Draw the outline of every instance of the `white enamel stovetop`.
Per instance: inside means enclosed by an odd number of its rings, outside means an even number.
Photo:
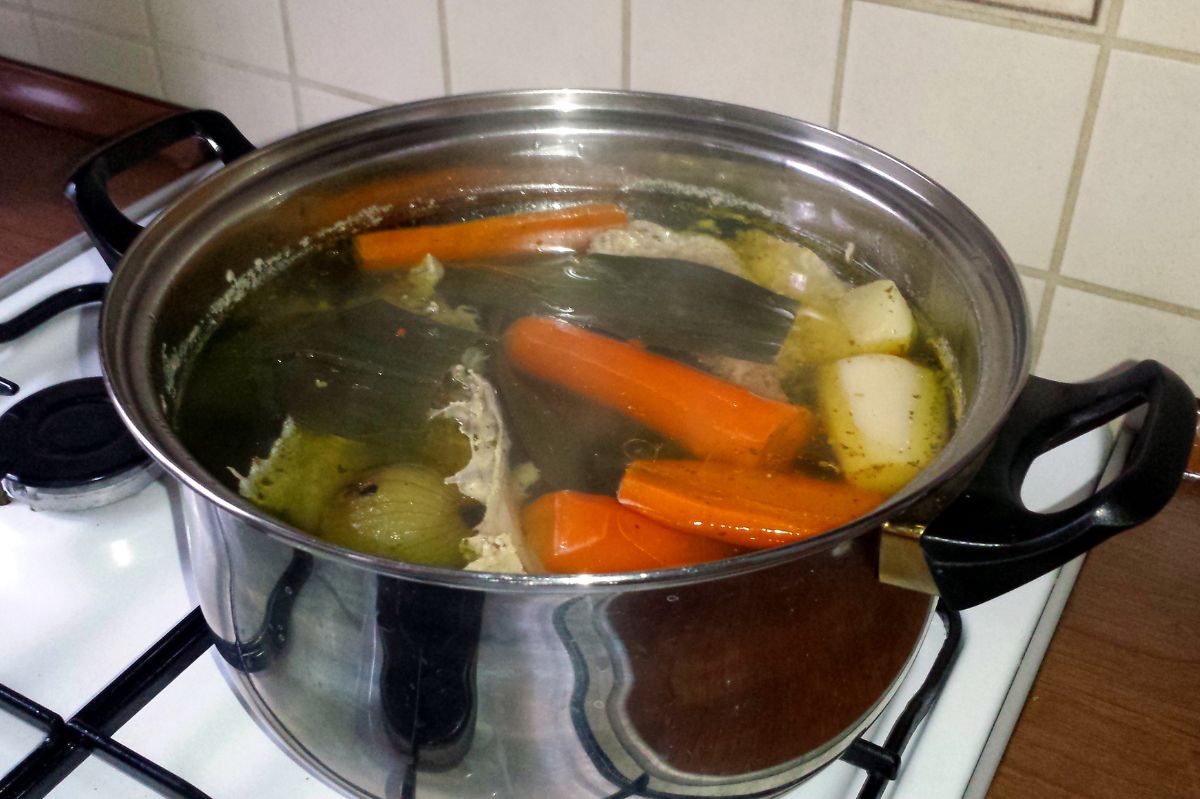
[[[0,682],[67,718],[194,607],[175,488],[162,478],[136,496],[103,509],[79,513],[33,512],[17,504],[0,507]],[[898,799],[953,799],[984,796],[1078,569],[1078,563],[964,614],[964,648],[940,700],[910,742],[899,778],[886,795]],[[326,798],[338,795],[291,761],[255,726],[226,686],[209,651],[120,730],[115,739],[181,776],[215,799],[250,797]],[[60,380],[99,373],[95,339],[97,309],[71,310],[15,343],[0,346],[0,374],[22,384],[21,397]],[[1027,504],[1042,509],[1091,487],[1109,453],[1109,435],[1096,431],[1040,459],[1026,485]],[[0,320],[64,287],[107,279],[108,272],[96,253],[89,251],[49,270],[44,263],[0,280]],[[96,757],[91,757],[50,794],[54,799],[132,798],[159,796]],[[853,798],[863,779],[862,773],[839,761],[787,796],[791,799]],[[0,709],[0,776],[38,745],[41,732]],[[922,679],[943,635],[936,622],[898,698],[903,701]],[[895,700],[868,737],[880,743],[903,704]],[[0,411],[16,400],[2,398]]]

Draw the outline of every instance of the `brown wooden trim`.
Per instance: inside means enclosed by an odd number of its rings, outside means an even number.
[[[1200,512],[1200,482],[1185,483],[1164,511],[1141,528],[1118,535],[1089,553],[988,794],[988,799],[1169,799],[1200,796],[1200,593],[1200,536],[1196,528]]]
[[[0,57],[0,174],[5,178],[0,181],[0,275],[18,267],[80,232],[80,226],[62,190],[77,165],[98,147],[179,109],[176,105]],[[121,207],[171,182],[212,156],[200,142],[193,140],[178,143],[109,180],[109,193]]]
[[[0,112],[6,112],[97,142],[108,140],[180,109],[177,105],[83,79],[43,69],[0,57]]]

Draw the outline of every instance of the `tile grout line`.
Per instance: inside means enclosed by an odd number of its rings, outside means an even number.
[[[291,73],[242,61],[187,45],[164,42],[156,38],[152,42],[142,36],[137,42],[151,46],[155,51],[182,55],[209,63],[227,67],[257,75],[287,82],[294,80],[301,87],[310,87],[362,102],[384,105],[395,103],[395,100],[378,97]],[[289,71],[293,68],[290,63],[293,56],[289,37]],[[69,21],[82,27],[83,23]]]
[[[44,64],[46,58],[43,46],[41,40],[41,34],[38,29],[37,18],[34,14],[31,5],[24,10],[29,14],[29,20],[34,34],[33,41],[39,64]]]
[[[920,13],[1029,32],[1094,43],[1098,43],[1102,37],[1092,25],[1064,21],[1048,22],[1017,11],[1002,12],[994,8],[989,9],[985,6],[965,7],[949,7],[933,3],[928,0],[860,0],[871,4],[893,7]]]
[[[239,61],[183,45],[162,44],[154,48],[158,51],[182,55],[210,63],[285,82],[291,80],[289,74]],[[396,101],[359,92],[297,75],[294,80],[298,86],[313,88],[349,99],[373,105],[389,105]]]
[[[1028,18],[1011,17],[988,11],[964,8],[951,8],[930,4],[930,0],[857,0],[866,3],[895,8],[942,17],[1053,37],[1058,39],[1095,44],[1108,44],[1111,49],[1136,53],[1186,63],[1200,65],[1200,52],[1122,37],[1113,32],[1108,33],[1108,25],[1115,15],[1115,1],[1105,20],[1105,32],[1098,32],[1083,23],[1047,23]],[[1011,11],[1015,16],[1023,12]]]
[[[837,131],[840,121],[840,114],[848,47],[849,31],[851,22],[852,10],[854,0],[843,0],[843,4],[835,60],[835,69],[831,94],[831,103],[829,119],[829,127]]]
[[[1067,276],[1059,276],[1058,282],[1060,286],[1077,290],[1116,301],[1190,319],[1200,320],[1200,309],[1173,303],[1080,279]]]
[[[30,7],[25,9],[32,17],[35,22],[39,19],[60,24],[66,27],[121,39],[126,42],[140,44],[152,44],[151,35],[109,25],[81,19],[51,11]]]
[[[47,59],[43,42],[43,33],[40,25],[38,16],[30,11],[30,20],[33,27],[34,35],[34,43],[40,64],[45,68],[54,69],[58,69],[57,65],[49,65],[46,63]]]
[[[1002,17],[995,14],[927,6],[928,0],[856,0],[866,3],[903,9],[943,17],[1049,36],[1061,39],[1096,44],[1107,42],[1112,50],[1129,52],[1200,66],[1200,53],[1157,44],[1052,25]],[[29,13],[35,21],[46,20],[82,31],[100,33],[134,43],[145,44],[159,50],[162,44],[154,34],[149,35],[89,22],[50,11],[15,5],[7,0],[0,0],[0,7]],[[208,61],[245,70],[266,76],[287,79],[288,75],[280,71],[181,44],[169,44],[166,49],[196,55]],[[441,25],[443,65],[447,93],[451,93],[449,67],[448,25],[444,24],[445,14],[445,0],[438,0],[439,21]],[[364,96],[345,89],[338,89],[347,96]],[[312,83],[301,78],[301,84]]]
[[[1002,28],[1015,29],[1070,40],[1098,44],[1107,39],[1111,49],[1156,57],[1174,61],[1200,65],[1200,53],[1099,34],[1087,34],[1046,25],[1039,26],[983,15],[974,15],[920,7],[921,0],[856,0],[860,2],[893,7],[949,18],[976,22]],[[197,57],[206,61],[277,79],[290,80],[290,75],[275,69],[250,63],[186,45],[162,42],[156,37],[100,26],[95,31],[133,42],[150,45],[158,52],[177,52]],[[449,70],[449,31],[445,19],[445,0],[438,0],[439,20],[442,24],[444,85],[448,94],[452,92]],[[298,83],[335,92],[352,99],[368,98],[372,102],[392,102],[298,76]],[[84,31],[93,31],[87,22],[49,12],[31,10],[34,20],[43,19],[59,23]]]
[[[396,100],[373,96],[350,90],[331,84],[327,84],[316,80],[297,76],[296,82],[299,87],[315,89],[347,99],[353,100],[371,105],[379,106],[396,104]]]
[[[284,38],[286,56],[288,67],[288,81],[290,86],[293,103],[293,115],[297,131],[304,129],[304,122],[301,108],[300,85],[299,87],[294,44],[291,31],[290,16],[287,0],[278,0],[278,7]]]
[[[1200,309],[1178,304],[1081,279],[1059,274],[1052,277],[1058,287],[1068,288],[1112,300],[1185,318],[1200,320]],[[1048,270],[1035,267],[1017,266],[1017,272],[1023,276],[1048,282],[1051,276]]]
[[[450,46],[447,9],[446,8],[446,0],[437,0],[436,7],[439,37],[439,51],[441,66],[443,74],[443,93],[447,96],[453,94],[453,89],[451,77],[451,69]]]
[[[1146,42],[1118,37],[1114,37],[1111,45],[1114,50],[1144,55],[1196,65],[1200,65],[1200,52],[1194,52]]]
[[[395,101],[358,92],[335,85],[240,61],[185,45],[178,45],[164,42],[158,37],[156,20],[150,9],[149,0],[145,0],[150,35],[130,34],[134,43],[147,45],[153,51],[156,76],[163,98],[167,99],[166,83],[162,60],[162,53],[180,54],[188,57],[270,78],[292,82],[298,87],[309,87],[349,99],[373,105],[388,105]],[[87,30],[85,23],[69,18],[34,13],[35,22],[39,16],[53,22],[62,22]],[[35,24],[35,44],[42,59],[41,45]],[[289,32],[288,40],[289,56],[289,69],[293,68],[291,62],[293,58]],[[99,32],[112,36],[108,29]],[[299,104],[294,95],[293,99],[298,110]]]
[[[225,56],[187,45],[161,41],[157,34],[157,26],[147,4],[147,18],[152,34],[145,34],[123,31],[103,26],[92,27],[85,21],[50,13],[35,11],[31,13],[35,24],[40,20],[57,23],[78,32],[93,33],[120,39],[126,43],[139,44],[151,47],[157,52],[162,51],[180,53],[196,57],[209,62],[238,69],[260,75],[280,79],[288,79],[287,73]]]
[[[622,41],[621,88],[629,91],[632,87],[632,0],[622,0],[621,35]]]
[[[168,99],[166,82],[161,49],[159,45],[158,27],[153,14],[150,0],[143,0],[143,6],[146,16],[156,75],[160,88],[162,99]]]
[[[277,80],[287,81],[291,78],[288,72],[241,61],[187,45],[165,42],[159,44],[161,50],[165,52],[183,54],[209,63],[223,66],[261,76],[273,78]]]
[[[1102,0],[1092,0],[1092,16],[1086,19],[1069,12],[1059,12],[1047,11],[1044,7],[1040,10],[1033,7],[1023,7],[1008,0],[960,0],[960,2],[972,2],[979,5],[995,9],[999,12],[1011,14],[1025,14],[1052,20],[1061,23],[1095,25],[1099,17]]]
[[[1104,32],[1100,40],[1095,69],[1081,126],[1058,227],[1045,280],[1045,287],[1033,331],[1034,353],[1033,364],[1037,362],[1042,350],[1056,292],[1061,276],[1061,270],[1093,136],[1108,69],[1113,40],[1115,40],[1124,0],[1111,0]]]
[[[999,27],[1097,45],[1100,50],[1077,145],[1059,227],[1052,252],[1050,269],[1019,266],[1018,273],[1043,281],[1045,287],[1034,328],[1035,356],[1040,354],[1049,322],[1056,288],[1060,286],[1132,305],[1189,319],[1200,319],[1200,309],[1178,304],[1061,274],[1062,265],[1082,181],[1083,171],[1094,131],[1095,122],[1112,51],[1135,53],[1200,66],[1200,53],[1121,37],[1118,33],[1124,0],[1112,0],[1103,19],[1103,29],[1097,32],[1075,29],[1067,23],[1040,23],[976,11],[935,6],[928,0],[862,0],[872,3]]]

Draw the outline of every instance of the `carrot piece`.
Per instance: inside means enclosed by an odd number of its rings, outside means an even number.
[[[675,529],[750,548],[767,548],[809,538],[852,521],[882,503],[887,496],[843,483],[819,479],[795,473],[762,471],[728,464],[683,460],[640,460],[628,466],[618,490],[617,498],[623,505]]]
[[[504,340],[508,357],[517,368],[533,376],[561,386],[628,415],[676,441],[699,457],[753,465],[787,465],[805,442],[813,426],[813,415],[807,408],[761,397],[743,388],[661,356],[646,352],[637,342],[624,342],[591,332],[561,320],[527,316],[510,325]]]
[[[303,206],[309,206],[314,217],[328,221],[339,220],[373,206],[391,206],[403,203],[425,203],[438,204],[450,199],[461,198],[464,188],[487,186],[497,180],[496,171],[481,167],[460,165],[417,172],[384,175],[372,181],[359,183],[344,189],[332,189],[324,193],[315,190],[296,194]]]
[[[525,542],[547,571],[558,573],[603,573],[668,568],[719,559],[736,554],[741,550],[728,544],[670,529],[622,506],[614,498],[571,491],[558,491],[543,496],[526,507],[522,515],[522,526]]]
[[[428,254],[445,261],[509,255],[546,248],[582,248],[599,231],[627,224],[627,213],[617,205],[597,203],[544,211],[495,216],[455,224],[402,228],[364,233],[354,237],[354,247],[359,266],[364,270],[377,271],[412,267]]]

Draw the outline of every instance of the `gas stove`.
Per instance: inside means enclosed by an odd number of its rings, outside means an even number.
[[[341,795],[292,761],[240,706],[218,669],[191,583],[178,485],[161,475],[118,502],[85,510],[36,510],[15,501],[0,511],[0,798],[183,797],[220,799],[257,796],[322,799]],[[845,756],[784,795],[788,799],[815,799],[882,796],[907,799],[983,797],[1002,754],[1077,573],[1078,561],[996,600],[932,624],[907,676],[879,719]],[[100,373],[97,346],[98,307],[92,303],[64,311],[0,350],[0,374],[21,385],[17,396],[0,398],[0,413],[46,386]],[[1113,452],[1112,436],[1100,429],[1046,454],[1033,465],[1023,498],[1032,509],[1046,509],[1093,490]],[[0,319],[8,320],[63,289],[108,280],[108,270],[96,252],[48,257],[0,280]],[[613,797],[634,796],[635,787],[614,785]]]

